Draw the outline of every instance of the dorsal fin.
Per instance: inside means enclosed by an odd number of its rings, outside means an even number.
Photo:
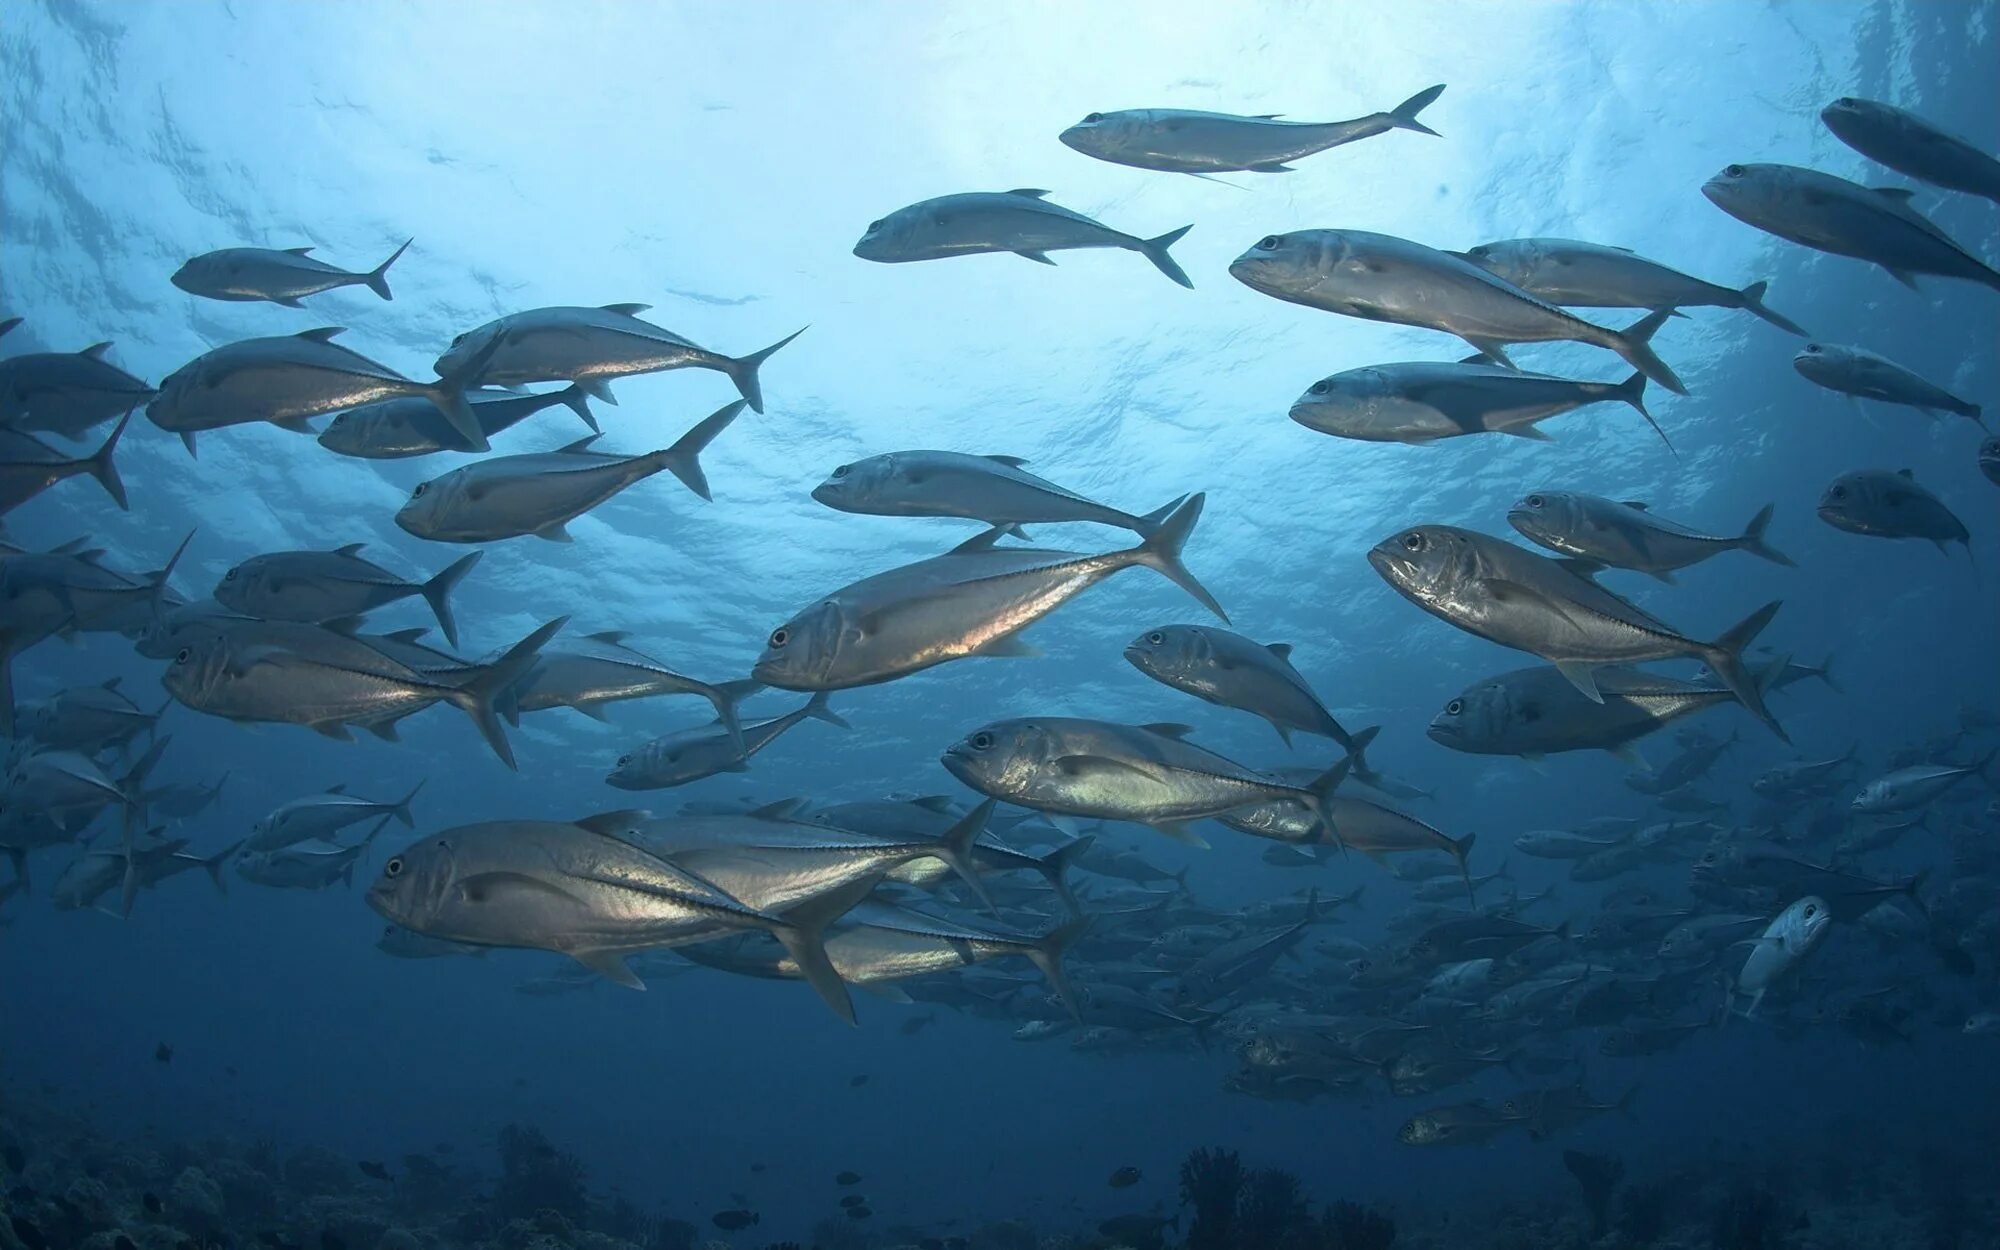
[[[348,557],[356,557],[365,547],[365,543],[353,543],[336,548],[331,554]]]
[[[339,795],[346,793],[347,783],[340,783],[335,785],[328,787],[325,793]]]
[[[589,449],[590,445],[602,437],[601,433],[593,433],[557,449],[557,454],[570,453],[578,453]]]
[[[651,305],[642,303],[616,303],[601,306],[602,310],[609,311],[622,315],[634,316],[650,309]]]
[[[1472,365],[1497,365],[1499,362],[1489,355],[1482,352],[1462,358],[1456,363]]]
[[[1896,471],[1897,475],[1909,480],[1914,480],[1913,471],[1908,468],[1903,468]]]
[[[622,646],[625,639],[630,636],[629,631],[619,630],[607,630],[585,636],[587,640],[600,642],[616,646]]]
[[[1138,727],[1144,730],[1163,736],[1175,739],[1181,739],[1193,731],[1193,727],[1189,725],[1176,723],[1149,723]]]
[[[417,642],[431,631],[426,627],[414,627],[406,629],[395,631],[382,635],[384,639],[400,643],[412,644]]]
[[[281,249],[287,254],[298,256],[305,256],[309,254],[314,250],[312,246],[302,246],[293,248]]]
[[[101,689],[108,691],[116,691],[122,681],[122,676],[116,676],[106,680],[101,683]]]
[[[1915,193],[1913,189],[1898,187],[1874,187],[1869,189],[1876,194],[1899,204],[1907,204]]]
[[[947,554],[962,554],[992,549],[997,541],[1007,532],[1005,528],[996,527],[981,533],[951,549]]]
[[[802,798],[792,797],[765,804],[750,810],[746,815],[754,819],[773,820],[789,819],[805,806],[805,802]]]
[[[633,826],[650,818],[651,813],[641,809],[624,809],[595,814],[577,819],[572,823],[590,832],[608,836],[617,836],[630,831]]]
[[[949,796],[939,795],[929,795],[909,800],[910,805],[938,814],[953,814],[953,802]]]
[[[1011,467],[1018,468],[1026,465],[1030,462],[1025,458],[1006,455],[984,455],[983,458]]]
[[[1039,199],[1046,196],[1050,193],[1047,189],[1018,188],[1008,190],[1005,194]]]
[[[1261,114],[1259,115],[1249,115],[1257,120],[1276,120],[1282,118],[1284,114]]]
[[[351,615],[321,622],[320,628],[342,635],[351,636],[365,623],[365,618],[360,615]]]
[[[1621,501],[1623,506],[1637,510],[1644,511],[1648,510],[1648,505],[1645,501],[1629,500]]]
[[[1288,662],[1293,649],[1293,645],[1284,643],[1274,643],[1266,645],[1265,649],[1282,661]]]
[[[344,332],[345,327],[322,327],[298,332],[295,336],[300,338],[318,342],[329,342],[336,336]]]
[[[83,349],[77,354],[94,359],[100,359],[112,344],[110,340],[94,344]]]

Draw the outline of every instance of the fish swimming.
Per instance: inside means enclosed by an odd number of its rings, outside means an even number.
[[[1880,102],[1843,96],[1821,110],[1821,119],[1838,138],[1863,155],[1895,171],[1952,190],[1982,196],[2000,203],[2000,159],[1906,110]]]
[[[1767,504],[1751,519],[1742,535],[1731,537],[1709,535],[1652,513],[1645,502],[1619,501],[1579,492],[1539,491],[1521,498],[1508,512],[1509,523],[1531,541],[1560,554],[1608,566],[1647,573],[1670,584],[1675,572],[1728,550],[1741,550],[1781,566],[1796,567],[1793,560],[1764,541],[1774,508]]]
[[[1882,815],[1914,810],[1927,805],[1968,778],[1980,778],[1991,788],[2000,789],[2000,783],[1988,774],[2000,748],[1996,748],[1974,763],[1960,767],[1945,765],[1919,765],[1897,770],[1869,782],[1852,801],[1851,810],[1862,815]]]
[[[1762,303],[1767,284],[1760,281],[1738,290],[1705,282],[1622,248],[1558,238],[1526,238],[1480,244],[1459,255],[1540,299],[1565,307],[1635,308],[1656,311],[1703,306],[1745,309],[1788,333],[1804,337],[1807,332]]]
[[[287,551],[256,556],[229,569],[215,587],[215,600],[231,611],[264,620],[322,623],[363,614],[409,596],[421,596],[430,606],[450,644],[457,646],[457,627],[450,608],[449,595],[478,562],[483,552],[470,553],[421,583],[404,579],[361,556],[365,544],[353,543],[328,551]]]
[[[1230,264],[1230,274],[1252,289],[1285,301],[1373,321],[1419,326],[1455,335],[1502,365],[1512,365],[1504,352],[1508,344],[1573,340],[1613,351],[1639,372],[1675,393],[1686,393],[1679,379],[1653,351],[1648,341],[1668,315],[1656,312],[1623,332],[1593,324],[1535,297],[1461,257],[1394,236],[1352,229],[1314,229],[1264,237]]]
[[[1913,407],[1934,416],[1941,410],[1980,421],[1981,406],[1962,399],[1877,354],[1861,348],[1814,342],[1806,345],[1793,359],[1794,368],[1806,379],[1829,390],[1891,404]]]
[[[414,241],[409,239],[376,268],[366,273],[350,272],[310,257],[312,246],[284,249],[231,247],[203,254],[186,261],[170,279],[175,286],[192,294],[222,301],[266,301],[301,309],[301,298],[351,285],[366,285],[385,302],[393,299],[385,274]]]
[[[1731,987],[1731,994],[1749,994],[1752,1000],[1741,1014],[1753,1016],[1773,984],[1793,971],[1823,940],[1833,916],[1822,900],[1814,896],[1807,896],[1796,901],[1775,917],[1755,943]]]
[[[76,441],[97,424],[130,412],[154,398],[158,391],[104,359],[112,343],[100,342],[75,353],[29,353],[0,359],[0,425],[24,432],[51,432]]]
[[[670,472],[704,501],[712,497],[698,457],[700,452],[737,417],[746,402],[738,400],[704,419],[668,448],[641,455],[625,456],[589,450],[600,435],[593,434],[552,452],[487,457],[417,485],[394,519],[408,533],[434,541],[476,543],[531,535],[552,542],[571,542],[566,525],[630,486],[664,470]]]
[[[1094,502],[1023,470],[1027,462],[1019,457],[916,450],[883,454],[837,467],[811,494],[816,501],[843,512],[880,516],[955,517],[975,520],[1026,537],[1020,526],[1037,523],[1090,522],[1128,529],[1143,538],[1154,534],[1186,496],[1141,517]]]
[[[1001,531],[991,530],[941,555],[869,577],[832,593],[772,632],[751,677],[768,685],[801,691],[834,690],[880,683],[967,656],[1005,657],[1038,654],[1013,636],[1100,581],[1127,567],[1145,566],[1169,578],[1226,621],[1221,608],[1181,562],[1181,551],[1202,511],[1204,496],[1198,493],[1181,504],[1136,547],[1096,555],[995,545]]]
[[[1686,638],[1623,599],[1554,561],[1485,535],[1449,526],[1420,526],[1385,539],[1368,553],[1369,562],[1397,591],[1427,611],[1479,637],[1543,657],[1592,702],[1604,701],[1592,673],[1600,666],[1685,656],[1702,660],[1747,709],[1782,739],[1786,735],[1764,705],[1763,696],[1741,655],[1781,606],[1772,601],[1709,644]]]
[[[614,629],[584,636],[576,650],[542,651],[533,669],[511,691],[501,710],[511,723],[517,723],[521,713],[568,706],[594,719],[604,720],[603,705],[617,701],[690,693],[708,700],[728,734],[738,735],[736,704],[762,688],[760,683],[740,681],[712,685],[678,673],[624,644],[630,633]]]
[[[607,784],[625,790],[651,790],[678,786],[723,772],[747,771],[749,758],[765,748],[792,727],[810,716],[847,729],[849,724],[827,707],[827,692],[819,691],[804,705],[783,716],[741,728],[739,737],[713,726],[674,732],[648,742],[636,751],[621,755],[606,779]]]
[[[700,347],[684,337],[638,318],[650,305],[625,303],[593,307],[545,307],[507,315],[458,336],[434,366],[440,375],[466,373],[473,382],[503,386],[550,381],[570,382],[601,403],[617,404],[607,384],[613,379],[684,368],[706,368],[728,376],[752,411],[764,412],[759,371],[762,364],[801,333],[802,329],[760,351],[734,358]]]
[[[1958,542],[1970,549],[1970,534],[1962,521],[1935,495],[1914,481],[1911,469],[1894,470],[1863,470],[1845,474],[1830,484],[1819,500],[1817,515],[1830,526],[1852,533],[1883,538],[1918,538],[1930,541],[1945,553],[1947,542]]]
[[[316,438],[320,445],[337,454],[366,459],[404,459],[446,451],[471,452],[476,450],[437,408],[427,400],[402,398],[379,401],[338,413]],[[488,440],[538,412],[559,404],[569,407],[592,432],[599,431],[583,389],[575,384],[547,393],[522,395],[507,391],[476,390],[465,393],[474,417]]]
[[[256,823],[244,847],[251,852],[275,851],[306,841],[333,842],[340,831],[353,824],[378,818],[395,818],[407,827],[415,828],[410,804],[426,783],[420,782],[400,799],[392,802],[377,802],[347,794],[345,784],[283,804]]]
[[[1808,247],[1880,265],[1899,281],[1914,288],[1916,275],[1936,275],[1972,281],[2000,290],[2000,273],[1966,250],[1910,205],[1911,191],[1899,188],[1871,188],[1813,170],[1786,164],[1731,164],[1701,187],[1704,195],[1726,213],[1758,229]]]
[[[1366,366],[1335,374],[1313,383],[1293,404],[1288,414],[1293,421],[1317,432],[1360,441],[1424,445],[1444,439],[1490,432],[1536,441],[1554,441],[1537,423],[1592,404],[1614,400],[1630,404],[1666,439],[1644,406],[1645,374],[1635,373],[1623,383],[1580,381],[1501,366],[1484,354],[1459,362],[1401,362]]]
[[[1125,234],[1074,211],[1046,201],[1047,190],[1024,188],[995,193],[961,193],[920,201],[872,222],[852,250],[858,258],[884,263],[902,263],[984,253],[1011,253],[1052,266],[1049,251],[1111,247],[1138,252],[1175,283],[1191,289],[1192,283],[1167,250],[1193,227],[1186,226],[1151,239]]]
[[[84,475],[93,477],[121,510],[130,510],[125,487],[112,458],[131,416],[128,412],[94,453],[74,458],[49,447],[23,432],[0,426],[0,516],[12,511],[63,480]]]
[[[1248,116],[1180,109],[1139,109],[1090,114],[1059,134],[1060,142],[1076,151],[1103,161],[1154,171],[1199,174],[1231,172],[1290,173],[1290,162],[1342,145],[1400,129],[1434,136],[1438,133],[1416,120],[1419,113],[1444,93],[1443,83],[1420,92],[1390,110],[1342,122],[1313,123],[1283,121],[1277,114]]]

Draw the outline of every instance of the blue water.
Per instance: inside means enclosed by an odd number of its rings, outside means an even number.
[[[1739,311],[1694,308],[1655,341],[1693,394],[1651,397],[1678,460],[1629,412],[1598,407],[1551,423],[1552,445],[1479,437],[1425,448],[1338,442],[1285,419],[1312,379],[1376,361],[1463,356],[1450,339],[1280,304],[1229,279],[1226,263],[1263,234],[1328,225],[1376,230],[1447,248],[1534,234],[1613,242],[1730,287],[1769,278],[1771,304],[1829,341],[1863,344],[1979,402],[1999,397],[2000,299],[1976,285],[1928,279],[1915,294],[1873,267],[1774,240],[1719,212],[1698,187],[1727,162],[1778,161],[1904,186],[1832,137],[1816,112],[1840,94],[1895,101],[1992,150],[2000,140],[1995,6],[1918,0],[1718,5],[791,6],[75,4],[20,1],[0,24],[0,314],[24,317],[6,353],[113,342],[110,359],[151,382],[225,341],[341,324],[351,347],[420,378],[454,334],[523,307],[646,301],[653,321],[732,354],[811,328],[764,368],[767,412],[743,417],[704,455],[714,503],[655,478],[572,524],[575,544],[495,543],[456,598],[469,656],[565,613],[704,679],[744,676],[771,629],[824,592],[969,537],[968,523],[843,516],[807,495],[834,464],[910,446],[1012,454],[1069,488],[1135,512],[1206,490],[1187,561],[1250,637],[1294,643],[1296,663],[1347,725],[1383,724],[1373,763],[1438,793],[1423,819],[1481,839],[1474,868],[1490,872],[1518,832],[1650,810],[1608,756],[1557,756],[1545,769],[1445,751],[1422,730],[1452,693],[1523,659],[1422,615],[1368,569],[1365,550],[1417,521],[1507,533],[1505,506],[1533,488],[1587,489],[1727,533],[1768,501],[1795,571],[1727,555],[1666,586],[1626,575],[1621,590],[1701,638],[1782,597],[1768,643],[1805,661],[1835,655],[1843,693],[1807,681],[1778,696],[1794,751],[1727,707],[1703,723],[1744,737],[1710,782],[1749,821],[1748,780],[1774,764],[1859,748],[1872,766],[1999,703],[2000,494],[1974,469],[1972,423],[1877,407],[1867,419],[1790,368],[1799,341]],[[641,1203],[699,1222],[748,1192],[771,1241],[826,1215],[825,1177],[851,1167],[898,1223],[1021,1216],[1052,1230],[1173,1199],[1172,1171],[1190,1147],[1217,1141],[1300,1172],[1314,1195],[1418,1204],[1557,1186],[1566,1145],[1666,1156],[1831,1139],[1861,1123],[1899,1143],[1989,1138],[2000,1091],[1991,1037],[1960,1037],[1955,1020],[1996,1002],[1992,951],[1965,983],[1853,936],[1828,966],[1858,983],[1918,975],[1942,979],[1912,1046],[1873,1051],[1831,1028],[1790,1036],[1738,1022],[1664,1057],[1586,1061],[1597,1092],[1642,1086],[1636,1111],[1547,1142],[1425,1154],[1394,1141],[1414,1104],[1382,1094],[1289,1106],[1224,1093],[1227,1051],[1105,1056],[1010,1041],[1008,1023],[948,1013],[915,1037],[897,1031],[913,1009],[859,995],[860,1027],[844,1028],[804,987],[700,973],[544,1000],[511,988],[561,963],[537,952],[411,962],[382,957],[362,890],[212,892],[197,872],[146,894],[128,920],[15,899],[0,934],[0,1082],[88,1109],[111,1132],[278,1137],[372,1160],[451,1142],[483,1154],[500,1124],[531,1121]],[[1199,611],[1162,579],[1127,573],[1030,630],[1045,659],[966,661],[833,699],[852,731],[809,721],[739,773],[645,800],[967,794],[936,759],[979,723],[1027,713],[1193,723],[1203,744],[1257,766],[1328,762],[1315,738],[1287,754],[1263,724],[1158,687],[1118,658],[1133,634]],[[194,530],[174,585],[192,599],[251,554],[361,542],[394,570],[430,574],[460,552],[407,537],[390,519],[412,486],[463,458],[362,463],[262,424],[203,435],[200,457],[139,421],[118,453],[134,506],[121,513],[88,483],[65,483],[5,519],[11,541],[38,548],[88,533],[116,568],[155,569]],[[385,798],[425,778],[418,828],[629,807],[601,778],[618,753],[707,715],[673,699],[526,719],[509,773],[448,709],[413,718],[400,745],[232,725],[174,707],[164,780],[230,778],[222,805],[181,832],[212,851],[281,802],[338,783]],[[1393,132],[1226,186],[1088,161],[1054,139],[1086,111],[1153,105],[1354,117],[1448,82],[1424,118],[1443,138]],[[924,196],[1026,185],[1139,236],[1195,224],[1176,252],[1193,292],[1124,252],[1067,252],[1053,269],[1004,255],[881,267],[850,255],[865,223]],[[186,257],[225,245],[301,246],[364,270],[412,235],[387,304],[359,287],[309,298],[307,310],[197,300],[166,280]],[[1910,466],[1970,527],[1972,558],[1834,531],[1812,509],[1835,475]],[[1202,853],[1129,825],[1113,834],[1226,908],[1296,893],[1307,879],[1260,864],[1264,843],[1215,830]],[[603,446],[648,451],[734,396],[720,374],[685,371],[619,381]],[[14,663],[20,701],[113,676],[151,708],[161,668],[113,634],[42,644]],[[1340,935],[1372,940],[1410,889],[1356,856],[1309,880],[1367,892]],[[1915,202],[1976,255],[2000,258],[2000,207],[1927,187]],[[1602,352],[1566,344],[1518,350],[1524,367],[1610,378]],[[500,437],[503,451],[568,443],[574,423],[558,409]],[[1943,843],[1918,839],[1868,863],[1878,876],[1943,865]],[[1126,545],[1118,531],[1044,528],[1038,539],[1095,551]],[[1554,914],[1589,915],[1596,892],[1561,881]],[[1559,882],[1561,865],[1514,859],[1522,890]],[[375,614],[384,629],[431,623],[417,601]],[[1147,1179],[1114,1195],[1102,1177],[1127,1163]],[[42,884],[69,858],[63,847],[35,855]],[[751,713],[797,705],[773,691]]]

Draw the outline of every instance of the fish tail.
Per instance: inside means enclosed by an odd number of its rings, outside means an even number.
[[[1083,914],[1080,904],[1069,884],[1066,875],[1073,862],[1094,843],[1095,835],[1082,835],[1046,853],[1035,862],[1035,868],[1049,883],[1056,892],[1069,916],[1081,918]]]
[[[828,691],[815,692],[802,710],[803,715],[829,723],[844,729],[851,729],[850,723],[830,709]]]
[[[449,595],[466,574],[478,563],[484,551],[475,551],[452,563],[423,584],[419,591],[431,607],[447,640],[455,649],[458,645],[457,628],[450,606]]]
[[[758,370],[763,362],[802,333],[806,326],[783,339],[757,352],[738,358],[724,358],[720,366],[736,386],[743,399],[752,410],[761,414],[764,410]]]
[[[594,432],[601,433],[601,429],[588,405],[588,391],[581,383],[573,382],[555,395],[558,401],[572,410],[587,427]]]
[[[1789,737],[1766,707],[1762,689],[1744,666],[1743,651],[1767,625],[1782,605],[1780,601],[1774,601],[1762,607],[1707,646],[1700,649],[1700,656],[1721,681],[1748,710],[1784,741],[1789,742]]]
[[[1076,913],[1066,922],[1039,938],[1023,953],[1043,975],[1058,998],[1076,1022],[1082,1023],[1078,998],[1069,983],[1062,962],[1068,947],[1090,927],[1090,918]]]
[[[398,819],[405,827],[415,828],[411,807],[412,801],[427,783],[427,779],[418,782],[403,798],[390,805],[388,815]]]
[[[1392,129],[1405,129],[1437,137],[1439,133],[1416,120],[1418,113],[1436,101],[1445,89],[1446,84],[1438,84],[1417,93],[1384,115]]]
[[[1768,285],[1767,281],[1758,281],[1747,286],[1738,292],[1742,307],[1762,319],[1782,330],[1801,337],[1810,337],[1803,328],[1764,304],[1763,299]]]
[[[227,895],[226,877],[222,871],[244,845],[244,840],[239,840],[213,855],[201,860],[201,864],[219,894]]]
[[[1766,542],[1764,537],[1774,512],[1774,505],[1766,504],[1749,522],[1743,534],[1737,541],[1739,548],[1774,563],[1789,567],[1796,567],[1795,561]]]
[[[1677,375],[1651,349],[1650,338],[1672,316],[1672,310],[1661,310],[1650,314],[1624,331],[1607,331],[1607,345],[1635,368],[1657,383],[1677,394],[1688,394]]]
[[[1613,388],[1613,393],[1617,399],[1633,407],[1650,422],[1652,417],[1644,402],[1644,393],[1648,379],[1644,373],[1636,371],[1626,381]]]
[[[493,359],[508,338],[504,331],[492,335],[476,354],[434,383],[422,384],[422,393],[436,406],[467,444],[466,450],[481,452],[490,451],[490,443],[464,392],[478,384]]]
[[[1192,282],[1180,266],[1168,253],[1168,248],[1182,237],[1192,228],[1191,224],[1153,238],[1134,240],[1132,246],[1150,261],[1169,278],[1185,288],[1192,289]]]
[[[1184,494],[1164,506],[1146,514],[1133,518],[1129,527],[1143,538],[1148,538],[1154,535],[1188,496]],[[1020,537],[1026,538],[1026,534],[1021,532]]]
[[[730,737],[734,749],[741,755],[743,746],[738,705],[743,699],[765,688],[762,683],[751,680],[740,680],[700,687],[700,693],[711,702],[721,723]]]
[[[871,893],[884,874],[876,872],[811,898],[786,911],[769,929],[798,965],[802,977],[816,990],[835,1014],[850,1026],[857,1023],[852,1001],[845,982],[832,963],[823,941],[826,928]]]
[[[1367,765],[1364,752],[1380,732],[1380,726],[1370,726],[1352,735],[1342,734],[1336,739],[1348,755],[1354,778],[1364,782],[1370,782],[1379,779],[1380,774]]]
[[[1196,493],[1180,504],[1140,545],[1129,553],[1133,561],[1153,569],[1178,585],[1226,623],[1230,620],[1227,613],[1181,561],[1182,549],[1203,509],[1206,494]]]
[[[445,697],[467,714],[495,754],[511,770],[517,767],[512,750],[499,719],[496,702],[527,674],[537,660],[539,650],[565,626],[569,618],[564,616],[550,621],[520,640],[492,663],[479,667],[471,678],[448,692]]]
[[[1352,769],[1354,757],[1350,755],[1343,758],[1307,785],[1308,804],[1330,842],[1345,849],[1337,829],[1327,813],[1327,805]]]
[[[387,271],[404,253],[413,241],[413,237],[399,247],[384,262],[362,278],[366,285],[376,294],[385,301],[392,301],[393,297],[386,278]]]
[[[23,323],[23,318],[19,317],[11,317],[0,321],[0,336],[3,336]]]
[[[735,419],[750,400],[745,399],[730,403],[704,419],[686,433],[669,448],[656,454],[662,466],[684,483],[689,489],[706,501],[712,498],[708,482],[698,458],[701,451]]]
[[[113,460],[114,451],[132,416],[129,411],[120,420],[110,435],[96,452],[79,462],[82,471],[87,472],[97,480],[105,491],[121,509],[130,511],[126,490]]]
[[[981,879],[972,855],[973,845],[984,830],[998,800],[988,797],[964,817],[957,821],[940,839],[933,855],[947,865],[988,911],[997,917],[998,910]]]

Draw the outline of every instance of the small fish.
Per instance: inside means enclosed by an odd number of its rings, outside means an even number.
[[[859,1174],[852,1171],[842,1171],[835,1176],[834,1180],[837,1185],[848,1186],[859,1184],[863,1178]]]
[[[1817,515],[1830,526],[1855,534],[1885,538],[1918,538],[1930,541],[1942,552],[1948,552],[1946,544],[1954,541],[1970,547],[1970,533],[1962,521],[1934,494],[1915,482],[1911,470],[1862,470],[1842,475],[1825,490],[1818,504]]]
[[[164,1063],[171,1063],[173,1056],[173,1049],[169,1044],[162,1042],[157,1045],[154,1057],[157,1062]]]
[[[1794,369],[1809,381],[1831,391],[1888,404],[1912,407],[1934,417],[1941,411],[1980,421],[1981,406],[1954,395],[1910,370],[1870,351],[1857,347],[1810,342],[1793,359]]]
[[[384,1164],[374,1161],[358,1161],[358,1168],[366,1176],[372,1179],[391,1183],[392,1179]]]
[[[1821,110],[1821,119],[1838,138],[1863,155],[1895,171],[1942,187],[1985,197],[2000,203],[2000,161],[1975,145],[1946,132],[1917,115],[1884,103],[1844,96]]]
[[[767,1165],[760,1162],[754,1162],[749,1165],[749,1170],[754,1174],[761,1174],[767,1170]]]
[[[851,1208],[857,1206],[865,1205],[867,1200],[862,1194],[849,1194],[840,1198],[838,1205],[842,1208]]]
[[[738,1231],[759,1223],[760,1219],[757,1213],[744,1209],[731,1209],[715,1213],[711,1218],[712,1224],[726,1231]]]
[[[232,247],[203,254],[186,261],[169,280],[177,287],[197,296],[223,301],[266,301],[301,309],[300,298],[351,285],[366,285],[385,302],[393,299],[385,275],[414,240],[408,240],[376,268],[366,273],[345,271],[311,257],[312,246],[279,249]]]
[[[1291,161],[1394,130],[1407,130],[1436,137],[1437,133],[1416,118],[1446,90],[1442,83],[1421,91],[1390,110],[1344,121],[1319,123],[1284,121],[1278,114],[1249,116],[1181,109],[1136,109],[1090,114],[1058,135],[1060,142],[1079,153],[1108,162],[1154,171],[1185,173],[1200,177],[1223,172],[1290,173]]]
[[[866,1074],[859,1074],[852,1077],[848,1083],[850,1088],[859,1088],[865,1086],[869,1081],[870,1077]]]
[[[1119,232],[1087,216],[1045,200],[1047,190],[1024,188],[995,193],[975,192],[936,197],[899,209],[871,223],[852,251],[858,258],[883,263],[902,263],[982,253],[1012,253],[1038,263],[1053,265],[1049,251],[1090,248],[1117,248],[1141,253],[1172,281],[1191,289],[1193,284],[1167,250],[1193,227],[1185,226],[1151,239]]]
[[[1142,1173],[1139,1168],[1132,1166],[1124,1166],[1117,1169],[1110,1175],[1108,1183],[1111,1188],[1125,1188],[1137,1184],[1142,1178]]]

